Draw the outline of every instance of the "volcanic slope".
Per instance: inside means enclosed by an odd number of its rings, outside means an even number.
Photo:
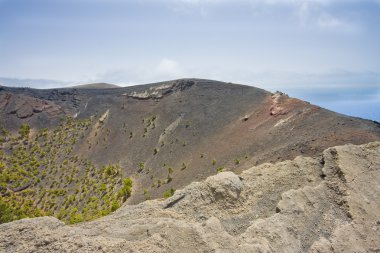
[[[222,172],[208,178],[204,181],[192,183],[166,200],[149,200],[134,206],[124,206],[109,216],[93,221],[67,226],[55,218],[46,217],[16,221],[0,225],[0,252],[7,252],[314,252],[380,252],[380,246],[380,187],[380,141],[359,146],[347,145],[326,149],[320,158],[298,157],[291,161],[286,161],[273,164],[263,164],[244,171],[239,176],[231,172]]]
[[[132,205],[148,199],[162,197],[165,192],[170,196],[175,189],[180,189],[194,181],[202,180],[220,171],[232,171],[238,173],[255,165],[292,159],[301,154],[305,156],[316,156],[328,147],[350,143],[361,144],[380,139],[380,125],[375,122],[338,114],[281,93],[272,93],[253,87],[200,79],[182,79],[179,80],[121,88],[97,89],[79,89],[73,88],[44,90],[0,87],[0,124],[10,133],[16,135],[21,124],[28,124],[31,128],[29,139],[35,138],[39,130],[44,128],[53,129],[61,124],[63,118],[69,118],[73,121],[86,121],[89,125],[80,129],[80,137],[70,144],[69,152],[63,155],[67,159],[77,156],[82,163],[88,161],[95,166],[117,165],[122,176],[112,184],[120,187],[122,178],[129,177],[133,180],[133,192],[127,202]],[[7,154],[11,153],[9,141],[3,143],[2,149]],[[58,208],[52,213],[57,216]],[[37,200],[31,204],[37,205]]]

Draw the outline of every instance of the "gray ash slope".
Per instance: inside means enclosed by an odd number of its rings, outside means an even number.
[[[83,119],[92,117],[95,123],[82,140],[76,144],[73,153],[89,159],[96,164],[119,163],[127,176],[131,176],[135,182],[134,191],[128,203],[138,203],[145,200],[143,189],[148,189],[152,198],[161,197],[163,192],[171,188],[180,189],[194,181],[201,180],[216,173],[217,168],[239,172],[258,164],[292,159],[301,154],[308,156],[318,156],[325,148],[349,143],[361,144],[380,139],[380,127],[378,123],[335,113],[280,93],[273,94],[264,90],[248,86],[198,79],[185,79],[145,85],[108,89],[74,88],[43,90],[0,87],[0,124],[16,132],[21,123],[28,123],[35,129],[55,126],[63,115]],[[168,168],[172,168],[171,179],[167,180]]]

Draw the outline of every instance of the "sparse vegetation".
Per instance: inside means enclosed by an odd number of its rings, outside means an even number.
[[[142,137],[146,137],[146,136],[149,132],[151,130],[155,129],[156,125],[156,124],[155,120],[156,122],[157,117],[156,115],[152,115],[151,117],[144,119],[142,119],[142,123],[143,123],[145,127],[144,128],[144,132],[142,136]]]
[[[120,166],[116,164],[111,164],[101,167],[97,167],[87,160],[73,153],[74,144],[84,136],[92,122],[90,119],[82,120],[76,120],[72,118],[62,118],[59,125],[52,129],[41,129],[31,136],[30,126],[25,124],[20,127],[19,132],[21,139],[11,136],[4,142],[3,149],[8,152],[0,152],[0,212],[0,223],[6,222],[26,217],[36,217],[46,215],[52,215],[68,223],[75,223],[93,219],[105,215],[116,210],[131,194],[132,181],[128,178],[123,180]],[[2,129],[0,133],[8,133],[7,129]]]
[[[6,136],[8,135],[8,132],[4,126],[2,126],[1,125],[0,130],[1,135]]]
[[[223,172],[224,170],[224,168],[223,167],[219,167],[216,169],[217,173]]]
[[[174,195],[175,191],[175,189],[171,188],[169,189],[163,193],[163,197],[166,198],[168,198]]]
[[[139,173],[144,170],[145,166],[145,163],[144,162],[140,162],[138,165],[139,169],[138,170]]]
[[[172,174],[173,173],[173,169],[170,167],[168,167],[167,171],[168,169],[168,173],[166,181],[168,183],[172,181],[171,173]]]
[[[128,198],[130,197],[132,190],[132,180],[129,178],[127,178],[123,180],[123,186],[119,189],[118,193],[118,197],[123,198],[124,201]]]
[[[22,124],[19,129],[19,133],[22,139],[23,138],[28,138],[30,133],[30,126],[27,124]]]
[[[150,194],[148,190],[149,189],[144,189],[143,192],[145,199],[145,200],[149,200],[151,197],[150,198]]]

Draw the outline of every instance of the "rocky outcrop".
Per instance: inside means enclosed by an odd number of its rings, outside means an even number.
[[[166,84],[150,87],[149,89],[141,91],[136,91],[129,93],[128,93],[122,95],[141,100],[154,99],[160,99],[164,97],[166,95],[175,92],[182,91],[186,89],[191,87],[195,82],[192,80],[177,80],[170,83],[164,83]]]
[[[274,116],[283,115],[287,114],[289,112],[281,105],[288,99],[289,99],[288,95],[285,94],[281,92],[276,92],[271,96],[272,98],[272,103],[270,109],[270,115]]]
[[[65,112],[61,107],[53,102],[43,100],[33,97],[23,95],[19,94],[4,93],[0,95],[0,110],[4,111],[7,114],[15,114],[18,118],[23,119],[31,117],[35,114],[45,112],[50,118],[55,117]]]
[[[107,217],[73,226],[67,226],[55,218],[49,217],[22,220],[0,225],[0,252],[7,252],[380,252],[380,141],[361,146],[347,145],[327,149],[321,158],[298,157],[294,160],[271,164],[265,164],[249,169],[238,175],[231,172],[223,172],[208,178],[202,182],[195,182],[178,191],[170,199],[146,201],[136,206],[125,206]]]

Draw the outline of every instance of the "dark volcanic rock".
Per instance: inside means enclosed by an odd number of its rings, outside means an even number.
[[[23,119],[31,117],[35,114],[46,112],[49,117],[56,117],[63,112],[61,107],[52,102],[45,101],[35,98],[18,94],[4,93],[6,94],[0,94],[0,110],[4,111],[7,114],[15,114],[18,118]]]

